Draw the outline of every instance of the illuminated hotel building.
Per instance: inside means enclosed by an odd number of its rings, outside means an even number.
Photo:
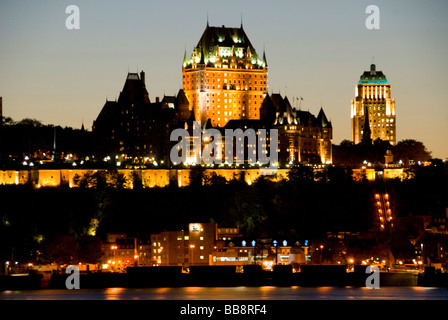
[[[372,142],[378,139],[389,141],[392,145],[396,145],[396,125],[395,100],[391,98],[391,86],[382,71],[377,71],[375,65],[371,64],[370,71],[365,71],[361,76],[359,81],[355,89],[355,98],[351,102],[352,139],[355,144],[362,142],[363,138],[370,129],[370,137]],[[365,121],[367,121],[370,127],[366,128]]]
[[[260,119],[260,107],[267,92],[267,81],[268,69],[265,54],[260,59],[241,25],[241,28],[212,27],[207,24],[206,28],[189,60],[185,51],[182,70],[183,76],[183,89],[190,104],[190,111],[194,111],[194,119],[204,124],[209,118],[213,127],[224,127],[228,121],[239,119]]]
[[[216,223],[189,223],[188,230],[176,231],[167,231],[151,234],[152,252],[152,265],[171,266],[180,266],[184,267],[194,265],[209,265],[210,256],[214,251],[219,231]]]

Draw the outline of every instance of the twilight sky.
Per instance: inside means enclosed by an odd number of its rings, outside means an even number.
[[[260,55],[265,47],[269,67],[268,92],[286,94],[291,102],[293,97],[303,97],[302,109],[317,115],[321,105],[334,127],[334,143],[338,144],[344,139],[351,139],[350,100],[354,98],[355,86],[364,70],[368,70],[372,61],[384,72],[392,87],[392,97],[396,99],[397,125],[397,140],[414,139],[424,142],[435,157],[448,158],[448,18],[448,1],[444,0],[372,0],[304,1],[300,0],[214,1],[93,0],[0,0],[0,94],[3,98],[3,115],[14,119],[35,118],[45,123],[80,128],[83,121],[89,130],[106,101],[116,99],[123,87],[127,72],[145,71],[147,88],[152,102],[158,96],[177,94],[182,85],[181,68],[185,47],[189,56],[205,29],[207,17],[211,26],[239,27],[242,15],[245,32]],[[380,30],[368,30],[364,24],[369,15],[364,12],[369,5],[377,5],[380,10]],[[70,5],[77,5],[80,10],[80,30],[66,29],[66,8]]]

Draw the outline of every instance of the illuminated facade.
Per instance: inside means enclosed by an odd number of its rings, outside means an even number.
[[[189,261],[190,265],[209,265],[210,256],[214,251],[215,245],[218,238],[218,229],[216,223],[189,223]]]
[[[229,163],[237,163],[236,155],[244,159],[244,164],[252,164],[256,161],[249,161],[249,150],[253,151],[253,159],[259,159],[261,151],[269,158],[275,146],[271,149],[271,129],[277,129],[277,153],[278,164],[282,166],[289,164],[301,163],[320,164],[332,164],[332,140],[333,132],[332,123],[327,118],[322,108],[316,117],[308,111],[298,110],[291,105],[287,97],[283,97],[279,94],[266,94],[264,99],[259,109],[260,113],[260,119],[233,119],[228,121],[225,126],[216,128],[220,131],[222,140],[215,143],[222,149],[216,158],[221,161]],[[250,139],[234,142],[232,154],[234,158],[229,158],[226,148],[226,134],[233,135],[236,130],[247,130],[254,129],[262,146],[262,150],[257,149],[257,143]],[[209,142],[203,141],[203,150]],[[194,132],[190,123],[189,132]],[[241,151],[235,150],[237,143]],[[200,136],[196,134],[195,138],[200,140]]]
[[[274,106],[275,116],[274,128],[279,129],[279,158],[281,161],[294,163],[301,162],[306,162],[316,164],[332,164],[332,123],[327,118],[322,108],[317,117],[313,115],[308,111],[298,110],[292,107],[287,97],[282,98],[280,94],[272,94],[266,98],[262,111],[267,113],[266,118],[271,118],[269,109],[271,104]]]
[[[218,27],[210,27],[207,22],[206,28],[189,60],[185,51],[182,70],[183,78],[183,89],[190,104],[190,110],[194,112],[194,119],[204,124],[209,118],[213,127],[224,127],[229,120],[242,119],[260,119],[260,107],[267,92],[267,81],[268,69],[265,54],[259,58],[242,27],[238,28]]]
[[[359,81],[355,89],[355,98],[351,102],[352,139],[355,144],[368,140],[369,136],[368,132],[370,129],[370,140],[374,141],[378,139],[389,141],[392,145],[396,145],[396,125],[395,100],[391,98],[391,86],[382,71],[377,71],[376,66],[372,64],[369,71],[365,71],[361,76]],[[368,121],[369,127],[365,126]]]
[[[105,269],[122,272],[126,270],[127,267],[133,267],[139,265],[139,261],[140,253],[137,246],[137,238],[129,238],[123,233],[107,233],[107,241],[103,245],[103,269]]]
[[[184,268],[193,265],[209,265],[210,257],[214,251],[219,232],[216,223],[189,223],[188,230],[176,231],[167,231],[159,233],[151,234],[152,252],[152,266],[181,266]]]

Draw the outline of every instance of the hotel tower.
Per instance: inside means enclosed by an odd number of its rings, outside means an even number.
[[[368,141],[372,142],[379,138],[385,141],[389,141],[392,145],[396,145],[396,123],[395,100],[391,98],[391,86],[382,71],[377,71],[376,67],[373,63],[370,67],[370,71],[366,71],[361,75],[360,79],[355,88],[355,99],[351,100],[352,141],[356,144]]]
[[[212,127],[223,127],[231,120],[260,120],[260,108],[267,93],[267,80],[268,70],[265,53],[261,58],[257,53],[248,38],[241,23],[241,28],[217,27],[212,27],[207,25],[189,60],[185,51],[182,70],[183,78],[183,89],[190,104],[190,109],[194,114],[194,119],[203,124],[210,119]]]

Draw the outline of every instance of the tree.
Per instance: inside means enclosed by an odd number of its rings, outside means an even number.
[[[355,144],[350,140],[344,139],[346,140],[342,140],[340,144],[340,147],[347,148],[351,147]]]
[[[71,234],[61,234],[57,235],[50,240],[46,242],[47,255],[49,256],[50,260],[55,262],[58,264],[67,264],[78,263],[78,251],[79,247],[77,242],[75,236]]]
[[[219,175],[214,172],[213,172],[208,176],[204,177],[204,183],[205,185],[216,186],[223,186],[227,184],[227,181],[225,177]]]
[[[241,232],[249,236],[259,235],[263,230],[265,226],[265,222],[267,221],[267,215],[263,207],[262,201],[259,196],[257,188],[253,186],[247,186],[234,194],[234,199],[229,206],[229,212],[233,219],[233,223],[240,228]]]
[[[190,171],[190,186],[193,187],[198,187],[202,186],[204,181],[205,175],[205,167],[204,169],[201,165],[197,165],[197,166],[191,168]]]
[[[19,125],[22,125],[36,127],[42,127],[43,125],[41,121],[35,119],[25,118],[20,121],[16,123]]]
[[[397,161],[401,160],[407,164],[411,160],[416,161],[414,162],[421,161],[427,161],[431,160],[431,152],[427,150],[425,146],[422,142],[411,139],[407,139],[399,142],[397,144],[393,149],[394,161]]]
[[[314,171],[313,167],[304,165],[300,165],[297,167],[295,167],[291,169],[288,173],[288,180],[294,183],[310,183],[314,181]]]
[[[118,189],[123,189],[127,181],[127,180],[123,173],[117,172],[119,171],[115,169],[108,173],[109,182],[108,185],[113,188]]]
[[[79,257],[81,261],[88,263],[99,263],[102,256],[102,240],[96,236],[91,236],[85,235],[79,239]]]
[[[15,123],[11,117],[4,117],[2,116],[0,120],[0,125],[15,125]]]
[[[134,190],[141,190],[143,187],[143,183],[142,179],[140,175],[136,170],[132,171],[131,177],[132,185]]]

